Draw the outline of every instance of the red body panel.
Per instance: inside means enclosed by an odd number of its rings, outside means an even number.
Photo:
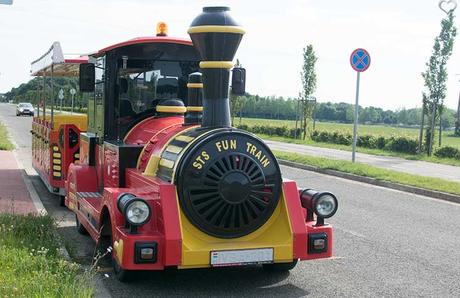
[[[137,145],[144,144],[144,148],[139,158],[138,168],[125,169],[125,188],[118,188],[118,158],[115,153],[104,149],[103,145],[96,145],[96,166],[92,167],[83,164],[79,165],[71,165],[68,176],[66,205],[74,210],[82,224],[94,239],[98,241],[106,211],[110,216],[114,242],[123,240],[123,254],[121,266],[125,269],[138,270],[162,270],[166,266],[176,266],[181,265],[182,248],[179,207],[177,202],[175,185],[161,180],[155,177],[146,176],[142,174],[152,154],[157,154],[174,135],[189,127],[182,125],[183,117],[174,116],[161,118],[149,118],[136,125],[126,136],[125,143]],[[315,222],[306,222],[306,211],[301,205],[295,181],[285,180],[282,184],[293,235],[293,257],[303,260],[332,257],[332,227],[328,225],[317,227]],[[152,216],[148,224],[139,227],[136,234],[130,234],[125,227],[125,221],[117,206],[117,197],[126,191],[144,199],[152,209]],[[158,242],[157,262],[144,264],[134,264],[135,243],[140,241]],[[328,249],[326,253],[308,254],[308,233],[327,233],[328,238],[327,243]],[[87,143],[83,142],[81,152],[81,162],[87,161],[88,149]],[[96,194],[97,198],[87,194],[103,189],[103,195]]]
[[[64,194],[64,190],[68,167],[73,163],[79,160],[79,136],[81,131],[74,124],[66,124],[62,125],[57,129],[52,129],[50,122],[39,118],[34,118],[32,125],[32,164],[34,168],[39,174],[41,178],[52,192]],[[71,146],[69,136],[72,130],[75,134],[76,140]],[[61,132],[62,137],[59,136]]]

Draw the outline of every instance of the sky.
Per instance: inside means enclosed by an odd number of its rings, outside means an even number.
[[[65,53],[90,53],[110,45],[136,37],[154,35],[157,22],[164,21],[168,23],[170,36],[187,37],[187,30],[194,17],[200,13],[203,6],[220,5],[230,6],[234,19],[240,22],[246,32],[236,56],[247,70],[247,82],[246,89],[249,93],[270,96],[297,97],[301,89],[302,49],[309,44],[313,44],[318,60],[316,65],[317,77],[317,89],[314,94],[320,102],[340,102],[355,103],[356,74],[349,64],[350,53],[356,48],[366,48],[371,55],[371,67],[361,77],[359,104],[363,106],[374,106],[390,109],[420,107],[423,82],[421,75],[431,54],[434,39],[440,30],[440,21],[446,15],[438,7],[438,0],[347,0],[285,0],[281,1],[237,0],[230,1],[202,0],[195,1],[167,0],[14,0],[13,6],[0,5],[0,94],[30,79],[30,62],[42,55],[54,41],[59,41]],[[444,104],[453,109],[457,109],[460,87],[460,70],[460,41],[458,36],[448,67],[449,74],[447,96]],[[460,21],[456,18],[456,26],[460,28]]]

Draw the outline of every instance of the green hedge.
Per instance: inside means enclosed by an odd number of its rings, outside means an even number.
[[[448,146],[443,146],[445,147],[438,148],[434,153],[435,156],[441,158],[451,158],[460,160],[460,150],[456,148]]]
[[[250,126],[243,124],[238,126],[237,127],[237,128],[252,132],[252,133],[259,134],[263,134],[273,136],[277,136],[293,138],[297,135],[299,137],[301,134],[301,129],[297,127],[297,131],[293,128],[289,128],[286,126],[268,126],[258,125]]]
[[[402,136],[393,136],[389,137],[370,135],[359,135],[357,141],[357,146],[372,149],[378,149],[411,154],[417,154],[418,144],[417,140]],[[272,136],[276,136],[294,138],[295,135],[300,136],[301,134],[301,128],[296,129],[285,126],[270,126],[256,125],[252,126],[244,125],[239,125],[238,128],[249,131],[256,134],[263,134]],[[311,133],[311,138],[313,141],[345,145],[352,145],[352,135],[349,133],[345,133],[337,131],[320,131],[316,130]]]
[[[371,135],[359,135],[357,139],[357,146],[372,149],[378,149],[404,153],[415,154],[417,153],[418,144],[417,140],[401,136],[395,136],[387,137]],[[322,142],[346,145],[352,145],[352,135],[348,133],[343,133],[335,131],[332,132],[328,131],[318,131],[314,130],[311,135],[311,139],[317,142]]]

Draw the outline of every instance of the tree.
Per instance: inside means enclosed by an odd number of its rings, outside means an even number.
[[[240,96],[234,95],[235,94],[230,94],[230,105],[231,109],[232,125],[234,125],[234,120],[235,116],[239,113],[242,107],[243,103]],[[239,61],[239,59],[237,59],[237,61],[235,65],[235,68],[241,68],[242,66]]]
[[[424,79],[426,88],[423,92],[423,103],[427,110],[430,121],[430,125],[426,132],[426,146],[428,155],[431,155],[433,146],[433,142],[435,131],[435,123],[442,110],[443,102],[446,92],[447,71],[446,66],[447,62],[451,55],[456,34],[456,28],[454,25],[454,18],[453,11],[449,11],[446,18],[441,21],[441,32],[435,39],[432,54],[427,64],[426,62],[427,70],[421,75]]]
[[[301,73],[301,79],[303,88],[301,95],[302,100],[301,101],[302,105],[301,109],[303,121],[302,126],[303,135],[303,139],[307,138],[306,137],[307,127],[307,120],[312,117],[313,107],[313,102],[308,100],[309,98],[314,92],[316,88],[316,75],[315,66],[317,59],[312,45],[311,44],[303,49],[303,65]]]

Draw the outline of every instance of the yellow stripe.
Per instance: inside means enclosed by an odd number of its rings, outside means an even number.
[[[61,153],[53,153],[53,157],[57,158],[61,158]]]
[[[75,153],[77,154],[74,154],[74,158],[79,158],[80,157],[79,153]]]
[[[233,67],[233,62],[229,61],[202,61],[199,63],[199,67],[202,68],[220,68],[229,69]]]
[[[166,151],[176,154],[177,154],[184,148],[173,145],[169,145],[166,149]]]
[[[159,166],[163,166],[171,169],[174,167],[174,162],[170,160],[162,158],[159,163],[161,165]]]
[[[53,165],[53,170],[61,171],[59,170],[61,170],[61,166],[59,165]]]
[[[61,160],[59,159],[53,159],[53,164],[57,164],[60,165],[61,164]]]
[[[156,107],[156,111],[158,112],[169,113],[184,113],[186,112],[186,108],[182,106],[160,106],[160,105]]]
[[[60,149],[56,146],[53,146],[53,151],[58,152],[59,150]]]
[[[241,27],[237,26],[225,26],[211,25],[208,25],[204,26],[197,26],[191,27],[187,30],[189,34],[196,33],[230,33],[245,34],[245,30]]]
[[[188,106],[187,109],[188,112],[201,112],[203,111],[203,107],[201,106]]]
[[[187,86],[187,88],[203,88],[203,83],[188,83]]]
[[[176,137],[175,140],[186,142],[187,142],[187,143],[192,141],[194,138],[188,136],[182,135],[180,135]]]
[[[53,172],[53,176],[56,177],[61,177],[61,173],[59,172]]]

